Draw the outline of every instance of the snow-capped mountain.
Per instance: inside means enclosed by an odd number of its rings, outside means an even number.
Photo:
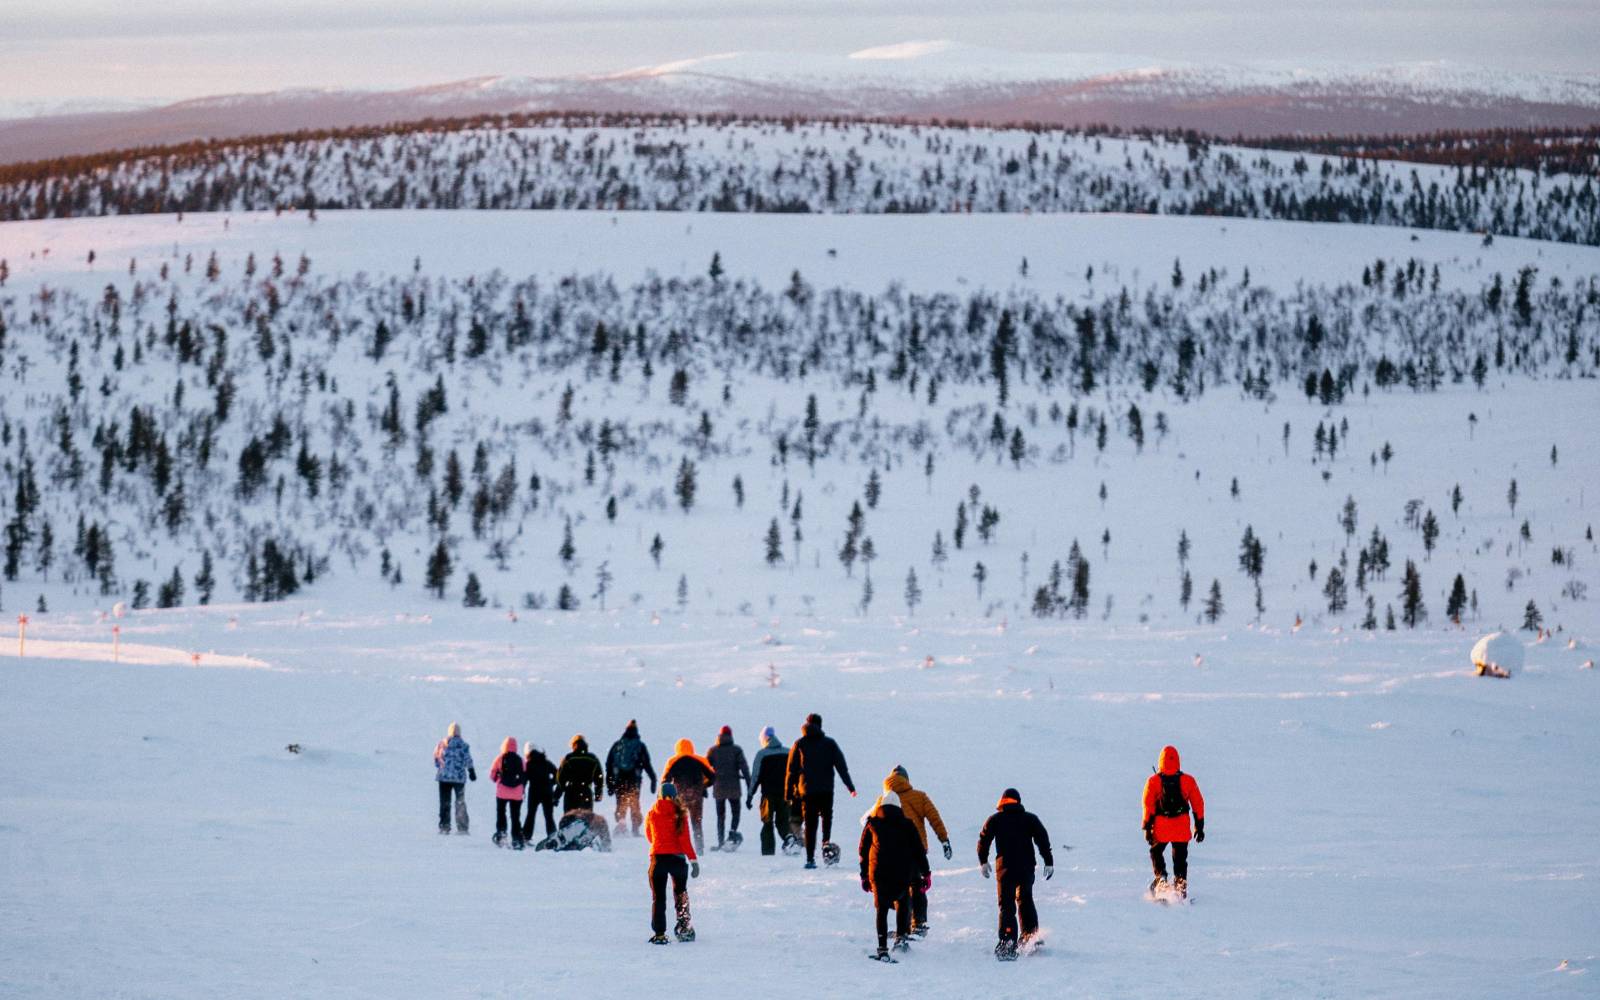
[[[1450,128],[1582,125],[1600,123],[1600,74],[1513,73],[1442,62],[1364,66],[1270,62],[1230,65],[1186,63],[1126,55],[1012,53],[932,40],[883,46],[840,55],[731,52],[584,76],[489,76],[393,91],[301,89],[210,97],[141,110],[41,116],[0,124],[0,163],[147,144],[420,119],[545,110],[722,112],[740,114],[823,116],[844,115],[1193,129],[1223,135],[1414,132]]]

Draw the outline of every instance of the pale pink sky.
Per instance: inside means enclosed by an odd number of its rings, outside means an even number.
[[[0,0],[0,98],[14,103],[84,98],[177,98],[288,87],[402,87],[490,74],[549,75],[607,71],[730,50],[847,52],[852,49],[918,38],[943,38],[1000,49],[1060,52],[1110,52],[1202,62],[1278,59],[1365,64],[1440,59],[1503,69],[1600,72],[1600,0],[1122,0],[1090,3],[1071,0],[677,0],[185,0],[132,4],[124,0]]]

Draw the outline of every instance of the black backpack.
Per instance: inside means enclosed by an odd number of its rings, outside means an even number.
[[[525,781],[525,772],[522,760],[516,752],[507,752],[501,756],[499,763],[499,783],[507,787],[516,788],[522,786]]]
[[[1156,804],[1155,813],[1159,817],[1173,818],[1187,815],[1191,810],[1182,790],[1181,780],[1183,775],[1181,771],[1172,775],[1160,774],[1162,792]]]

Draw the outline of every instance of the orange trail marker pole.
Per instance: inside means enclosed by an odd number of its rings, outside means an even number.
[[[120,662],[120,625],[113,625],[113,640],[114,662]]]
[[[19,614],[18,618],[19,630],[19,659],[25,656],[25,631],[29,620],[26,614]]]

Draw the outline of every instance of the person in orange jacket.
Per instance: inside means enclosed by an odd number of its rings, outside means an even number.
[[[690,919],[687,878],[699,876],[699,867],[694,842],[689,830],[687,810],[676,800],[677,790],[673,782],[666,780],[661,783],[660,796],[646,817],[645,833],[650,845],[649,880],[652,892],[652,936],[649,943],[666,944],[665,894],[668,881],[672,881],[676,918],[675,936],[679,942],[694,941],[695,935]]]
[[[704,849],[704,842],[702,820],[705,796],[715,782],[715,771],[706,759],[696,753],[693,741],[686,738],[676,741],[674,755],[668,761],[661,774],[662,781],[671,781],[677,789],[677,798],[686,811],[691,825],[696,849]]]
[[[1191,839],[1190,812],[1194,816],[1193,839],[1197,842],[1204,842],[1205,816],[1204,799],[1193,777],[1181,771],[1179,752],[1169,744],[1160,753],[1157,771],[1148,778],[1143,789],[1143,828],[1150,853],[1154,877],[1149,886],[1153,895],[1168,884],[1168,873],[1163,854],[1167,845],[1171,844],[1174,880],[1172,887],[1180,898],[1186,898],[1188,845]]]

